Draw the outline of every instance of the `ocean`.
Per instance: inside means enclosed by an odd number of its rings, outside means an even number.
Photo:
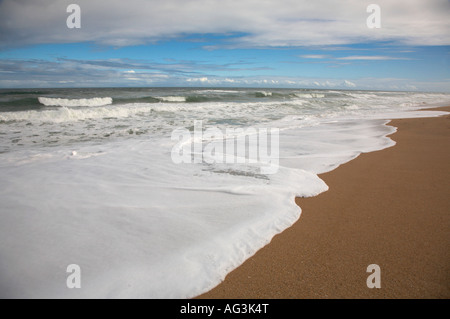
[[[317,175],[330,171],[363,153],[384,149],[396,143],[388,137],[397,129],[388,125],[389,119],[441,115],[440,111],[418,111],[418,109],[450,104],[450,94],[438,93],[293,89],[219,88],[75,88],[71,89],[0,89],[0,297],[19,298],[190,298],[205,292],[220,283],[227,274],[299,219],[302,210],[294,203],[294,198],[316,196],[329,188]],[[70,288],[70,264],[79,266],[79,288]]]

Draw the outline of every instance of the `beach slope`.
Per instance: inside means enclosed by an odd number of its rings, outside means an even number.
[[[297,198],[296,202],[302,209],[302,214],[298,222],[282,233],[274,237],[270,244],[259,251],[242,265],[228,275],[223,283],[198,298],[450,298],[450,115],[433,118],[396,119],[389,124],[399,128],[391,137],[397,143],[394,147],[362,155],[331,172],[319,176],[329,185],[330,190],[312,198]],[[381,288],[367,288],[367,278],[372,274],[366,271],[371,263],[380,266]],[[439,110],[450,111],[450,106]]]

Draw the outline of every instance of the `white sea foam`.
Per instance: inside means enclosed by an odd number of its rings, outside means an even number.
[[[164,96],[162,97],[158,97],[161,101],[170,102],[186,102],[186,97],[182,96]]]
[[[52,110],[32,111],[10,112],[0,113],[0,121],[25,121],[38,124],[43,123],[56,123],[71,122],[87,120],[107,118],[121,118],[128,117],[137,113],[144,112],[149,112],[153,109],[151,107],[139,105],[135,107],[109,107],[83,108],[85,109],[64,107]]]
[[[67,107],[88,106],[86,107],[93,106],[103,106],[107,105],[112,104],[113,101],[111,97],[99,97],[84,99],[73,99],[57,98],[39,97],[38,100],[40,103],[46,106],[58,106]]]
[[[295,97],[296,96],[300,98],[322,98],[326,95],[323,94],[317,93],[295,93]]]
[[[258,95],[262,95],[260,96],[268,97],[273,95],[273,93],[269,91],[259,91],[255,93]]]
[[[386,124],[390,118],[436,116],[446,113],[439,112],[415,111],[418,105],[449,97],[430,94],[417,95],[371,92],[349,94],[334,90],[333,97],[310,98],[276,101],[276,94],[270,99],[245,100],[241,102],[167,103],[136,103],[80,108],[64,107],[53,109],[0,113],[0,147],[3,152],[0,158],[0,276],[0,297],[115,298],[189,298],[204,292],[218,284],[232,270],[270,241],[273,236],[290,226],[299,218],[301,210],[294,202],[294,196],[315,196],[329,188],[317,175],[329,171],[361,154],[393,146],[394,142],[387,136],[396,130]],[[224,128],[280,128],[280,166],[277,174],[265,175],[260,173],[261,163],[256,161],[249,164],[176,164],[171,161],[171,152],[175,142],[170,139],[171,131],[179,127],[190,129],[198,119],[203,120],[204,129],[213,127]],[[66,267],[70,264],[78,264],[81,269],[82,289],[68,289]],[[193,137],[192,141],[204,145],[212,140]],[[172,92],[163,96],[175,96],[181,92]]]

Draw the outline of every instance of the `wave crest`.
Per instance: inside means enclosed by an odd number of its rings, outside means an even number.
[[[186,102],[186,97],[182,96],[166,96],[162,97],[159,97],[157,98],[164,102]]]
[[[93,106],[103,106],[112,104],[113,100],[111,97],[99,97],[83,99],[68,99],[58,98],[38,97],[38,101],[42,104],[46,106],[54,106],[67,107],[88,106],[86,107]]]

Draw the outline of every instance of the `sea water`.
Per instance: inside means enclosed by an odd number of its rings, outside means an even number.
[[[227,274],[299,219],[302,210],[293,202],[296,196],[315,196],[329,188],[317,175],[329,171],[363,153],[382,149],[396,144],[387,136],[396,131],[394,127],[386,125],[393,118],[437,116],[444,112],[416,110],[449,103],[450,94],[436,93],[286,89],[215,88],[105,88],[101,89],[36,89],[0,90],[0,297],[42,298],[189,298],[207,291],[221,282]],[[271,174],[264,174],[258,161],[238,163],[198,161],[175,163],[172,152],[178,141],[173,139],[173,132],[180,129],[194,133],[200,120],[202,132],[212,129],[223,133],[222,139],[236,138],[226,134],[227,130],[278,130],[277,167]],[[80,288],[69,289],[67,266],[78,264]],[[197,139],[193,133],[190,142],[202,148],[207,144],[222,142],[210,136]]]

